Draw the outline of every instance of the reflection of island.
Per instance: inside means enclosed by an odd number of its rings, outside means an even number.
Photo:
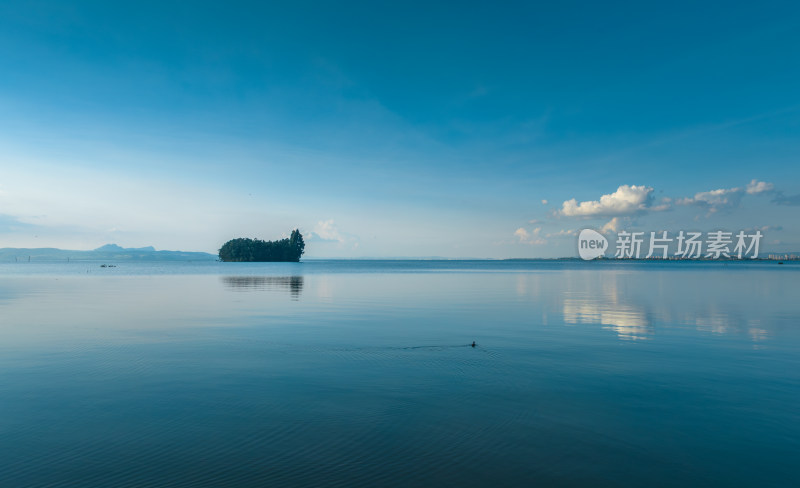
[[[294,299],[298,299],[304,284],[304,278],[301,276],[228,276],[222,278],[225,284],[236,291],[281,290],[289,291]]]

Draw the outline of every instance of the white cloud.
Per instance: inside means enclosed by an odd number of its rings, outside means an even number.
[[[761,193],[770,192],[774,190],[774,184],[761,181],[754,179],[746,186],[746,194],[757,194]]]
[[[703,206],[709,208],[709,213],[714,213],[721,209],[732,208],[738,206],[744,193],[741,188],[732,188],[730,189],[720,189],[696,193],[694,197],[681,199],[676,202],[681,205],[694,205]]]
[[[596,216],[609,216],[628,215],[648,210],[652,199],[653,187],[630,185],[621,185],[614,193],[602,195],[598,201],[586,201],[578,203],[574,198],[563,203],[559,214],[570,217],[577,216],[589,217]]]
[[[651,207],[651,210],[655,212],[659,212],[668,210],[671,208],[672,200],[672,199],[668,197],[664,197],[659,204],[659,205]]]
[[[607,234],[608,233],[614,233],[618,231],[619,227],[619,217],[614,217],[601,228],[601,233]]]
[[[572,229],[566,230],[563,229],[559,231],[558,232],[546,234],[546,237],[550,238],[553,237],[558,237],[573,236],[577,235],[577,231]]]
[[[330,219],[325,221],[319,221],[316,225],[311,233],[310,238],[311,241],[324,242],[344,242],[346,240],[337,227],[333,219]]]
[[[744,195],[753,195],[775,193],[774,203],[784,203],[785,198],[781,192],[774,190],[774,184],[754,179],[743,188],[736,187],[727,189],[723,188],[714,190],[696,193],[693,197],[678,199],[675,203],[681,205],[692,205],[704,207],[708,209],[708,216],[722,210],[727,210],[735,208],[739,206]]]
[[[779,225],[764,225],[766,226],[755,227],[748,229],[747,228],[747,232],[752,232],[759,231],[763,232],[772,231],[782,231],[783,227]]]
[[[530,233],[525,229],[521,227],[514,232],[514,236],[517,237],[519,243],[534,245],[542,245],[546,243],[546,241],[540,237],[541,227],[537,227]]]
[[[333,219],[329,219],[320,222],[319,220],[307,237],[306,242],[310,243],[323,244],[317,250],[317,252],[327,253],[332,252],[338,252],[344,250],[354,250],[360,247],[360,240],[358,236],[343,231],[342,232]]]

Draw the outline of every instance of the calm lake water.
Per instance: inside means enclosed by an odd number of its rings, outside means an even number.
[[[0,264],[0,487],[285,486],[656,486],[783,487],[800,485],[800,265],[770,263],[692,263],[309,261],[301,263],[119,263],[117,268],[99,268],[100,263]]]

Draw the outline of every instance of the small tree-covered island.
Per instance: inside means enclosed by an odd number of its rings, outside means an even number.
[[[296,229],[291,232],[290,237],[275,241],[264,241],[259,239],[241,238],[232,239],[225,243],[219,250],[219,257],[221,261],[228,262],[299,262],[300,258],[304,251],[305,244],[300,231]]]

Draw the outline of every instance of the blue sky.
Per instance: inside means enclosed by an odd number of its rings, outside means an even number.
[[[88,2],[7,1],[0,10],[0,247],[53,247],[90,249],[111,241],[127,247],[213,251],[232,236],[277,238],[298,226],[308,238],[308,257],[409,256],[482,257],[548,257],[576,255],[575,230],[764,230],[766,251],[800,251],[800,7],[794,2],[672,2],[649,6],[647,2],[399,3],[285,2]]]

